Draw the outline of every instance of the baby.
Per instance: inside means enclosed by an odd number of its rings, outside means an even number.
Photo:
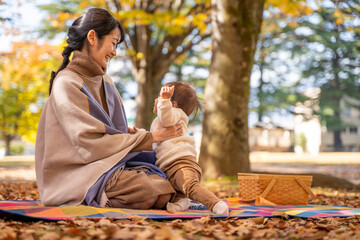
[[[188,131],[187,126],[189,120],[188,116],[193,112],[197,112],[200,108],[200,104],[195,91],[189,84],[182,82],[171,82],[164,85],[161,90],[159,96],[155,101],[153,112],[158,115],[154,120],[149,131],[154,131],[159,128],[181,124],[184,135],[159,143],[154,144],[157,160],[156,165],[166,173],[171,184],[177,192],[176,197],[173,202],[167,204],[167,210],[172,212],[175,211],[184,211],[188,209],[190,204],[190,199],[197,201],[205,205],[208,209],[217,214],[228,214],[229,210],[227,204],[215,196],[212,192],[200,185],[201,175],[201,169],[197,161],[194,138],[190,136]]]

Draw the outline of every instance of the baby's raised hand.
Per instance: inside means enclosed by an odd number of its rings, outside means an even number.
[[[172,97],[174,90],[174,86],[169,87],[165,86],[164,85],[161,89],[159,96],[160,94],[160,98],[166,99],[170,99]]]

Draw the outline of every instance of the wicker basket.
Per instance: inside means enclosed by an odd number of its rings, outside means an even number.
[[[308,205],[309,195],[313,198],[315,197],[310,189],[312,181],[312,176],[286,175],[257,174],[238,173],[238,178],[240,186],[240,200],[246,202],[253,201],[259,197],[277,205]]]

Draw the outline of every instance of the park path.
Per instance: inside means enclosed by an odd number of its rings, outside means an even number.
[[[360,165],[350,164],[308,164],[301,164],[303,165],[296,164],[290,165],[292,164],[266,163],[252,163],[252,171],[271,172],[275,172],[293,174],[318,173],[335,176],[336,177],[345,179],[350,182],[356,184],[360,184]],[[35,170],[35,166],[0,166],[0,181],[9,181],[16,180],[35,181],[36,179]]]
[[[339,165],[341,164],[333,165],[335,164],[328,165],[324,164],[318,165],[320,164],[294,165],[288,165],[276,163],[252,163],[252,171],[269,172],[275,172],[293,174],[317,173],[335,176],[336,177],[345,179],[350,182],[356,184],[360,184],[360,165],[349,164]],[[36,181],[35,166],[7,166],[5,167],[0,167],[0,181],[9,180],[17,180]]]
[[[345,179],[354,184],[360,184],[360,153],[323,153],[316,157],[307,155],[299,156],[289,153],[252,152],[250,156],[252,171],[269,172],[275,172],[293,174],[317,173],[335,176],[336,177]],[[0,181],[11,180],[18,180],[35,181],[36,179],[34,163],[34,156],[12,156],[2,160],[0,160]],[[339,164],[340,161],[343,164]]]
[[[344,179],[354,184],[360,184],[360,164],[293,164],[271,163],[252,163],[251,166],[252,171],[263,172],[276,172],[290,174],[298,174],[315,173],[329,175]]]
[[[342,178],[354,184],[360,184],[360,152],[322,152],[317,155],[305,154],[296,154],[292,152],[251,152],[250,155],[252,171],[267,172],[275,172],[293,174],[300,174],[313,173],[329,175],[340,178]]]

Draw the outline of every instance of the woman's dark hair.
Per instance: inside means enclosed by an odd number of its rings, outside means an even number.
[[[188,116],[192,114],[193,112],[196,117],[197,112],[201,109],[201,105],[199,99],[196,94],[196,92],[193,87],[189,84],[185,82],[182,82],[179,81],[175,82],[170,82],[164,85],[165,86],[170,87],[174,86],[174,92],[172,98],[171,96],[171,101],[173,101],[177,102],[177,107],[182,109]]]
[[[49,95],[50,95],[54,79],[59,71],[63,70],[70,62],[69,58],[71,54],[74,50],[81,50],[88,33],[90,30],[94,30],[100,41],[105,35],[107,35],[116,28],[119,28],[120,32],[120,39],[118,44],[124,41],[124,30],[119,21],[114,18],[107,10],[100,8],[90,8],[74,21],[72,25],[68,31],[68,37],[67,42],[68,44],[62,52],[63,60],[62,64],[56,72],[52,72],[51,74],[49,90]]]

